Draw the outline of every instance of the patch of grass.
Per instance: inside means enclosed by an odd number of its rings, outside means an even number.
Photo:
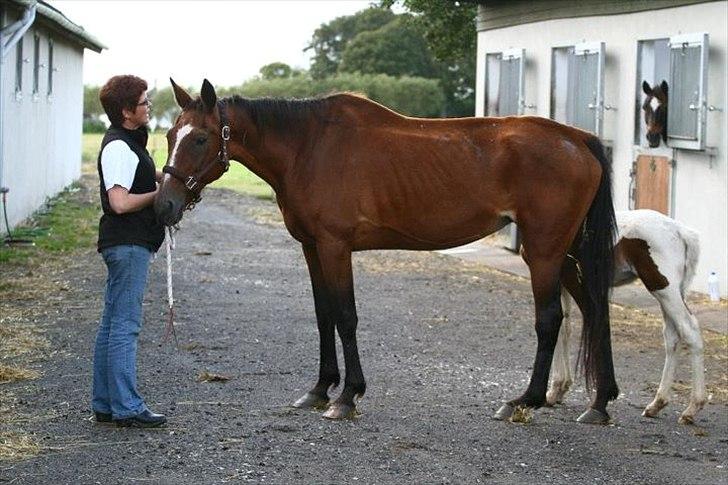
[[[48,200],[44,206],[40,209],[25,223],[18,226],[11,231],[14,238],[30,239],[35,243],[35,247],[8,246],[4,245],[0,246],[0,263],[21,263],[34,256],[43,257],[44,253],[60,253],[93,246],[96,240],[98,220],[100,212],[100,206],[98,202],[92,203],[88,200],[88,194],[82,192],[80,183],[74,183],[54,198]]]
[[[30,436],[14,432],[4,432],[0,434],[0,461],[12,461],[24,459],[37,455],[40,451],[40,447]]]
[[[40,375],[37,371],[29,369],[0,364],[0,384],[4,384],[17,381],[37,379]]]

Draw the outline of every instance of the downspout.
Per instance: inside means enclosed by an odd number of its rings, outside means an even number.
[[[27,31],[33,23],[35,19],[37,2],[27,7],[23,14],[22,18],[10,25],[3,28],[1,24],[4,19],[5,12],[2,12],[2,17],[0,17],[0,192],[4,193],[8,191],[8,188],[3,186],[4,162],[4,128],[3,124],[4,106],[3,79],[4,71],[3,66],[6,54],[12,49]]]

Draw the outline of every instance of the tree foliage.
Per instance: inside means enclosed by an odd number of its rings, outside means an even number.
[[[288,78],[292,76],[293,71],[291,67],[287,64],[280,62],[275,62],[265,65],[260,68],[259,72],[262,78],[263,79],[268,80],[282,78]]]
[[[83,115],[84,119],[97,119],[104,114],[104,111],[99,98],[100,87],[96,86],[84,85]]]
[[[396,78],[382,74],[349,74],[345,73],[323,79],[314,79],[309,76],[273,79],[269,80],[255,79],[246,82],[240,86],[231,88],[221,88],[217,90],[219,95],[225,96],[233,93],[252,98],[268,97],[291,98],[303,98],[319,96],[340,92],[352,92],[361,94],[394,110],[409,116],[432,117],[439,116],[444,107],[444,97],[438,80],[406,76]]]
[[[475,21],[477,13],[477,5],[471,2],[461,1],[425,0],[380,0],[380,7],[389,9],[396,3],[415,15],[407,17],[407,21],[416,25],[426,40],[433,55],[443,66],[440,77],[447,100],[447,115],[470,116],[474,115],[475,81],[475,70],[477,35],[475,27]]]
[[[361,11],[349,16],[342,16],[322,25],[314,32],[311,42],[305,50],[313,49],[314,53],[310,69],[311,76],[315,79],[322,79],[336,74],[344,52],[348,43],[360,33],[375,30],[385,25],[394,19],[396,15],[387,9],[374,7]]]
[[[430,78],[438,78],[438,73],[427,45],[422,35],[412,23],[406,22],[405,16],[399,16],[379,29],[361,32],[348,43],[342,55],[341,63],[338,67],[338,72],[359,72],[365,74],[375,74],[380,73],[398,77],[403,75]]]

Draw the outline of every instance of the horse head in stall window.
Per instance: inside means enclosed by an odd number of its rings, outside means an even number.
[[[646,137],[651,148],[657,148],[660,144],[660,137],[665,144],[667,141],[667,121],[668,99],[668,85],[664,79],[660,84],[652,87],[644,80],[642,86],[646,98],[642,106],[645,122],[647,129]]]

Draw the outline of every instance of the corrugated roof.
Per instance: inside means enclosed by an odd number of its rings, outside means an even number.
[[[9,0],[9,4],[14,4],[21,9],[24,9],[36,3],[37,3],[35,22],[40,22],[64,36],[86,48],[99,52],[107,47],[92,35],[87,32],[82,26],[76,24],[69,19],[58,9],[43,1],[27,0]]]

